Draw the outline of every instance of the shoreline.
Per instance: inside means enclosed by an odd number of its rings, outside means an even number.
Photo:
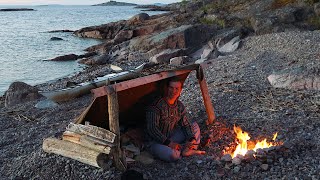
[[[290,177],[298,179],[318,179],[320,170],[320,138],[320,115],[319,111],[320,101],[320,53],[320,30],[314,30],[312,24],[307,28],[305,24],[301,28],[301,19],[292,22],[292,16],[298,8],[301,13],[301,7],[296,8],[284,6],[273,9],[270,2],[260,0],[254,4],[242,2],[235,7],[235,1],[225,1],[223,9],[204,9],[201,2],[192,1],[175,14],[171,14],[166,17],[160,16],[154,19],[141,15],[127,22],[118,22],[81,31],[82,35],[92,36],[98,34],[102,37],[107,37],[108,43],[89,49],[110,55],[107,60],[124,69],[137,66],[139,63],[152,61],[159,62],[160,67],[152,68],[151,72],[164,70],[171,63],[167,59],[186,56],[190,58],[183,63],[194,63],[197,58],[210,61],[203,71],[209,94],[217,118],[213,124],[207,125],[207,116],[197,77],[198,73],[191,73],[186,80],[179,100],[184,104],[189,117],[200,125],[202,138],[200,142],[206,142],[200,150],[206,151],[205,155],[183,157],[175,163],[167,163],[152,157],[153,162],[149,164],[137,159],[127,167],[142,173],[144,178],[173,180],[180,179],[286,179]],[[65,130],[67,125],[82,114],[91,103],[94,98],[89,94],[69,101],[61,102],[58,106],[39,110],[33,106],[38,101],[31,101],[6,108],[0,98],[0,158],[3,165],[0,169],[1,174],[8,179],[120,179],[123,174],[112,165],[104,169],[96,168],[69,158],[44,152],[42,148],[43,140],[49,137],[60,138]],[[238,157],[234,160],[224,158],[225,153],[235,149],[237,143],[235,134],[233,130],[233,126],[239,126],[251,136],[251,141],[260,140],[278,133],[276,142],[283,142],[283,146],[260,151],[257,157]],[[77,77],[62,80],[55,84],[63,86],[75,80],[79,81],[110,71],[107,64],[89,67]],[[221,49],[227,50],[214,42],[217,40],[223,44],[239,36],[242,44],[234,51],[221,54]],[[242,19],[231,19],[236,14],[246,16],[251,9],[260,11],[256,16],[248,15],[255,20],[249,23],[245,20],[242,28],[237,28]],[[274,24],[264,23],[271,19],[275,21],[274,14],[280,13],[280,17],[289,17]],[[269,78],[271,76],[284,75],[277,83],[282,87],[273,85]],[[221,18],[218,24],[208,25],[212,17]],[[213,14],[194,13],[195,7]],[[116,33],[104,32],[110,27],[118,27]],[[186,53],[198,48],[200,43],[202,49],[191,55]],[[200,21],[204,24],[198,26],[191,23]],[[130,123],[135,123],[134,117]],[[126,125],[119,122],[126,129]],[[123,148],[128,144],[121,144]],[[266,13],[261,16],[261,11]]]
[[[84,65],[77,63],[78,64],[82,66],[86,66],[87,67],[83,67],[78,71],[74,72],[52,79],[38,83],[32,86],[36,87],[45,88],[42,90],[52,90],[68,88],[60,81],[65,81],[63,80],[69,81],[69,79],[74,82],[79,83],[77,84],[82,83],[91,80],[91,79],[99,76],[103,76],[112,72],[109,70],[104,73],[103,72],[99,72],[95,73],[95,72],[90,73],[86,69],[100,69],[98,68],[93,68],[86,65]],[[0,95],[0,96],[4,96],[6,91],[9,89],[7,87]],[[86,73],[87,73],[89,77],[88,78],[82,77],[80,76],[86,76],[81,74]],[[84,50],[88,48],[88,47],[92,47],[92,45],[85,48],[81,51],[88,52]],[[87,41],[87,38],[83,38],[79,37],[84,41]],[[50,86],[50,84],[58,84],[54,87],[55,86]],[[104,40],[103,40],[99,40],[102,41],[97,44],[100,44],[104,42]],[[159,14],[163,14],[165,12],[158,12]],[[89,26],[85,26],[80,28],[81,29]],[[58,29],[59,33],[64,33],[59,30]],[[131,15],[135,17],[136,14]],[[104,69],[100,71],[105,71],[105,67]],[[100,24],[98,24],[94,26],[98,26]],[[54,32],[57,30],[53,30]],[[100,39],[96,39],[94,40],[98,40]],[[10,84],[8,84],[9,88]],[[69,30],[68,32],[65,33],[69,33]],[[126,19],[127,20],[130,18]],[[47,86],[49,87],[44,87]]]

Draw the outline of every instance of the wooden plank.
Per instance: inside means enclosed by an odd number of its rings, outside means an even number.
[[[187,70],[182,70],[170,71],[162,72],[155,74],[154,74],[147,76],[141,77],[139,78],[126,81],[115,84],[112,85],[114,89],[118,92],[132,88],[146,84],[161,80],[175,76],[178,76],[184,74],[189,73],[193,70],[189,69]],[[95,98],[107,95],[107,87],[105,86],[98,88],[92,90],[93,93]]]
[[[67,131],[63,133],[63,135],[62,139],[68,141],[84,146],[102,153],[109,154],[111,149],[114,145],[107,142],[102,142],[104,141],[85,135],[79,135],[79,134]]]
[[[105,168],[109,166],[107,162],[108,162],[108,156],[106,155],[102,155],[101,153],[83,146],[70,142],[53,138],[48,138],[44,140],[43,145],[43,150],[48,153],[52,153],[64,156],[69,158],[74,159],[83,163],[88,164],[92,166],[98,167]]]
[[[215,116],[214,110],[210,97],[206,81],[204,75],[203,70],[200,65],[198,71],[197,69],[197,74],[198,82],[199,82],[202,95],[204,103],[208,117],[208,124],[212,124],[214,121],[216,117]]]
[[[108,104],[109,122],[109,126],[111,131],[116,134],[115,140],[114,142],[115,146],[113,154],[113,159],[116,166],[120,171],[125,171],[127,167],[126,161],[125,160],[124,153],[122,153],[122,151],[120,147],[120,136],[119,117],[119,106],[116,92],[113,88],[112,86],[108,86]]]
[[[70,123],[67,127],[67,131],[69,131],[83,135],[89,135],[98,139],[101,139],[107,141],[111,143],[113,143],[116,135],[110,131],[107,130],[96,126],[90,125],[86,125]]]
[[[79,144],[80,143],[80,139],[81,135],[70,131],[65,131],[62,136],[62,139],[67,141]]]

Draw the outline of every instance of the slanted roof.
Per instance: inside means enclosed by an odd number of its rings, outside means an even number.
[[[116,91],[118,97],[119,109],[119,118],[120,124],[124,123],[128,125],[134,125],[143,123],[144,119],[144,107],[150,103],[155,96],[161,95],[166,83],[169,78],[176,77],[183,81],[187,78],[190,72],[200,67],[197,63],[192,65],[186,66],[179,68],[167,71],[165,71],[134,79],[129,80],[114,84],[94,89],[92,91],[94,95],[94,99],[90,106],[86,109],[76,121],[76,123],[84,124],[87,120],[90,124],[108,129],[109,129],[108,114],[108,106],[107,89],[111,87]]]

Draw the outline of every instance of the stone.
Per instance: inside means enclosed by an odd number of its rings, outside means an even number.
[[[74,32],[74,36],[75,35],[79,37],[88,38],[103,39],[107,39],[111,40],[114,39],[117,34],[122,30],[123,30],[126,25],[126,21],[124,20],[120,20],[122,21],[113,22],[107,23],[109,24],[104,24],[99,26],[95,26],[87,27],[81,29]]]
[[[262,164],[260,165],[261,169],[266,170],[264,171],[268,170],[268,164]]]
[[[170,59],[174,57],[183,55],[183,50],[181,49],[167,49],[163,51],[150,58],[150,62],[155,63],[169,63]]]
[[[110,55],[106,54],[105,54],[97,56],[90,58],[84,58],[78,61],[78,63],[89,65],[102,65],[110,63]]]
[[[292,68],[288,68],[274,73],[268,76],[268,80],[271,85],[276,88],[283,88],[295,90],[320,90],[320,82],[319,67],[315,66],[311,67],[301,66],[300,67]]]
[[[55,58],[49,60],[52,61],[64,61],[77,60],[78,59],[78,55],[73,54],[69,54],[67,55],[59,56]]]
[[[141,154],[135,157],[134,156],[134,160],[138,161],[146,165],[151,164],[155,161],[154,160],[152,156],[152,154],[151,156],[148,152],[144,151],[142,152],[141,153]]]
[[[113,41],[114,39],[114,42],[118,44],[119,43],[126,41],[132,38],[133,36],[133,31],[131,30],[122,30],[114,37]]]
[[[232,163],[236,165],[240,165],[241,163],[241,159],[237,157],[236,157],[232,159]]]
[[[196,164],[200,164],[204,161],[200,160],[195,161],[198,163]]]
[[[319,15],[320,17],[320,2],[316,3],[314,5],[314,11],[318,17]]]
[[[232,156],[230,154],[226,154],[221,157],[221,161],[229,162],[232,161]]]
[[[186,61],[188,57],[189,56],[178,56],[180,57],[175,57],[170,59],[170,65],[178,66],[184,64]]]
[[[205,42],[211,37],[212,33],[212,28],[208,26],[200,25],[184,25],[174,28],[170,28],[159,33],[155,33],[137,38],[134,38],[130,40],[129,48],[136,51],[141,50],[148,51],[154,48],[165,49],[181,49],[190,48],[190,51],[187,52],[190,54],[201,46],[203,42]]]
[[[56,37],[51,37],[50,40],[53,41],[60,41],[64,39],[57,37]]]
[[[150,19],[150,16],[146,13],[141,13],[139,14],[138,14],[134,16],[128,20],[128,24],[135,24],[140,23],[142,22]]]
[[[53,108],[58,106],[58,105],[57,103],[52,101],[48,99],[44,99],[46,100],[43,100],[39,102],[35,105],[36,108],[41,109]]]
[[[34,87],[23,82],[13,82],[9,87],[5,94],[5,107],[10,107],[23,103],[36,100],[44,96],[38,93],[38,89]]]
[[[234,174],[235,173],[238,173],[239,172],[241,168],[239,166],[235,166],[233,169]]]

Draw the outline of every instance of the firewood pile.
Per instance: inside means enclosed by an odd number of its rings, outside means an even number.
[[[66,128],[66,130],[62,136],[62,140],[55,138],[48,138],[44,140],[43,145],[43,150],[48,153],[53,153],[74,159],[86,164],[88,164],[96,167],[105,168],[103,169],[110,167],[110,161],[109,155],[111,151],[114,146],[114,142],[116,135],[112,132],[108,130],[95,126],[91,125],[86,125],[70,123]]]

